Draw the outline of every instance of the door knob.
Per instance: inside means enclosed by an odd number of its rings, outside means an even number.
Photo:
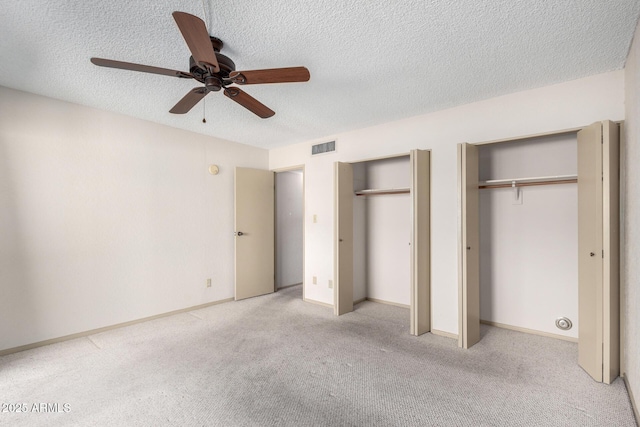
[[[235,236],[242,236],[244,233],[240,231],[237,232],[233,234],[237,235]]]
[[[590,256],[593,257],[595,256],[595,253],[594,252],[590,252]]]
[[[467,246],[467,250],[471,250],[471,247],[469,246]]]

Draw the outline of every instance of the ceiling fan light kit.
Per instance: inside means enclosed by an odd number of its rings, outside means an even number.
[[[218,92],[222,90],[225,96],[262,118],[267,118],[273,116],[275,112],[239,88],[231,85],[241,85],[296,82],[307,82],[310,78],[310,73],[306,67],[295,67],[240,71],[235,71],[235,63],[228,57],[220,53],[224,45],[221,39],[210,36],[203,21],[196,16],[183,12],[175,11],[172,15],[192,55],[189,61],[189,72],[168,69],[100,58],[91,58],[92,63],[99,66],[113,68],[171,76],[181,78],[192,78],[205,85],[193,89],[184,96],[169,112],[176,114],[183,114],[188,112],[210,92]]]

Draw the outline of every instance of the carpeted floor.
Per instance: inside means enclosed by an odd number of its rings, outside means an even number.
[[[330,309],[302,302],[300,285],[268,296],[227,303],[11,355],[0,357],[0,426],[446,426],[636,426],[623,382],[619,379],[609,386],[594,382],[577,365],[577,346],[573,343],[483,326],[483,340],[470,350],[458,349],[456,340],[427,334],[420,337],[410,337],[408,309],[368,302],[357,305],[354,312],[336,318]],[[19,408],[8,404],[24,404],[25,413],[12,412]]]

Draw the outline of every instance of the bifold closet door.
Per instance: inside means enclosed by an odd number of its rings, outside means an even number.
[[[354,195],[353,180],[353,169],[351,164],[336,162],[334,166],[335,198],[335,213],[334,217],[335,225],[335,269],[336,273],[334,291],[334,314],[341,315],[353,311],[353,250],[354,246],[353,237],[353,199]]]
[[[619,368],[619,320],[618,265],[618,182],[618,126],[610,122],[598,122],[578,132],[578,228],[579,333],[578,356],[580,366],[596,381],[610,383],[617,377]]]
[[[464,143],[458,145],[458,169],[459,243],[459,347],[469,348],[480,340],[479,265],[479,191],[478,187],[479,175],[479,167],[478,150],[476,146]]]
[[[235,223],[235,299],[238,300],[274,292],[274,173],[267,170],[237,167],[235,171],[234,191]]]
[[[619,376],[620,370],[620,287],[619,283],[620,271],[620,238],[619,234],[620,226],[620,174],[619,170],[620,160],[620,125],[607,120],[603,124],[603,204],[604,208],[603,219],[603,242],[605,256],[603,260],[603,278],[604,282],[603,311],[603,339],[604,343],[603,368],[603,382],[610,384]]]
[[[431,273],[430,234],[430,193],[431,189],[430,178],[430,152],[425,150],[412,150],[410,156],[412,180],[410,188],[412,207],[411,273],[410,334],[415,335],[420,335],[430,331],[430,277]]]

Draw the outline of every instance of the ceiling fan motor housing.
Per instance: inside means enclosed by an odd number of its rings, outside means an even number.
[[[230,73],[235,70],[235,63],[228,57],[220,53],[224,43],[218,38],[210,36],[210,38],[220,70],[219,72],[213,75],[218,76],[219,80],[228,79]],[[210,74],[207,69],[203,68],[194,60],[193,56],[190,56],[190,71],[196,80],[206,84],[205,80]]]
[[[221,90],[222,86],[222,82],[218,77],[214,76],[207,76],[204,81],[206,89],[209,91],[217,91]]]

